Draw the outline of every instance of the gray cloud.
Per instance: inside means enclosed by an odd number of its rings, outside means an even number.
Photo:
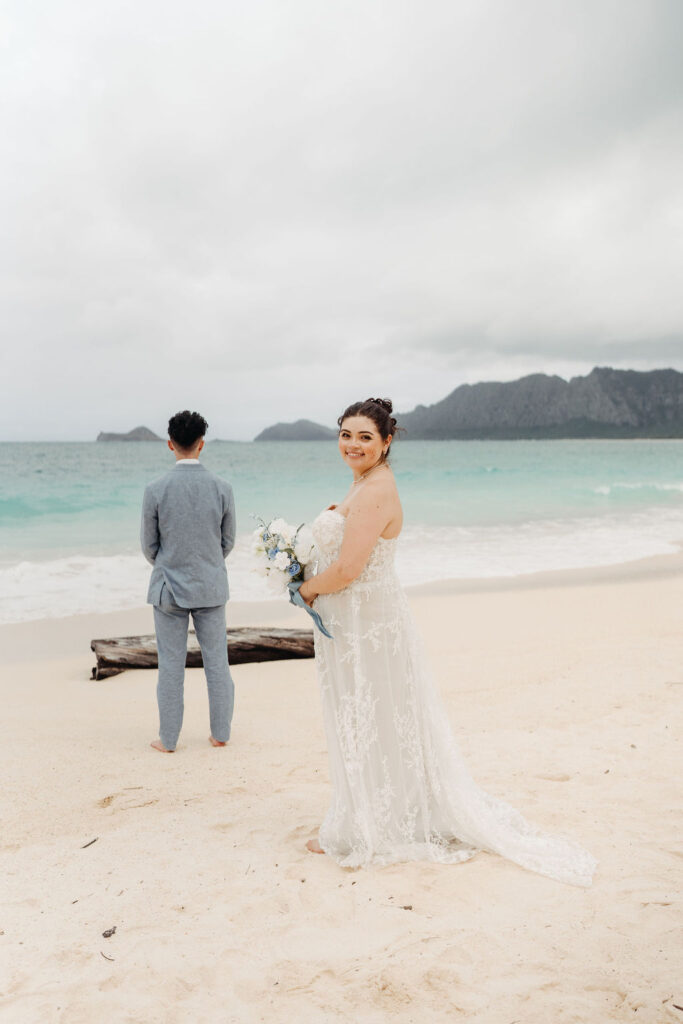
[[[330,421],[349,399],[375,391],[392,394],[400,408],[437,400],[463,380],[512,378],[526,372],[583,373],[595,364],[683,367],[683,297],[679,283],[682,252],[683,76],[679,53],[683,8],[676,0],[465,2],[351,2],[338,7],[302,0],[254,4],[179,2],[23,4],[6,4],[0,130],[10,145],[0,168],[0,317],[8,377],[0,411],[0,438],[91,437],[101,428],[124,429],[142,421],[160,429],[175,406],[200,406],[221,436],[248,437],[270,421],[304,416]]]

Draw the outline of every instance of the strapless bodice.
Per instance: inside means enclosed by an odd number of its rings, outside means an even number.
[[[326,509],[318,515],[311,525],[318,556],[318,572],[322,572],[338,557],[343,539],[346,520],[344,516],[335,509]],[[379,537],[361,574],[350,586],[387,582],[394,577],[394,562],[397,538],[383,538]]]

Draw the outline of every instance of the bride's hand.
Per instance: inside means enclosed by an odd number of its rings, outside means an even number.
[[[310,586],[310,581],[305,581],[299,589],[299,592],[304,601],[309,607],[313,606],[314,601],[317,596]]]

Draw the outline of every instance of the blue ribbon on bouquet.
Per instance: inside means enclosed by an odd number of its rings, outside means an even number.
[[[318,612],[309,606],[300,595],[299,590],[302,585],[303,581],[290,581],[288,584],[289,598],[291,603],[298,607],[303,608],[312,618],[315,624],[321,633],[328,638],[333,639],[333,637],[325,627]]]

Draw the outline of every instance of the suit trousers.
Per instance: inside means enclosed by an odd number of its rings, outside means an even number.
[[[160,722],[159,739],[168,750],[175,750],[182,724],[184,709],[184,680],[189,620],[191,614],[202,655],[208,690],[211,735],[217,740],[224,742],[229,741],[234,704],[234,686],[229,667],[226,637],[225,605],[192,609],[181,608],[173,600],[169,588],[163,584],[158,604],[154,605],[154,614],[159,666],[157,692]]]

